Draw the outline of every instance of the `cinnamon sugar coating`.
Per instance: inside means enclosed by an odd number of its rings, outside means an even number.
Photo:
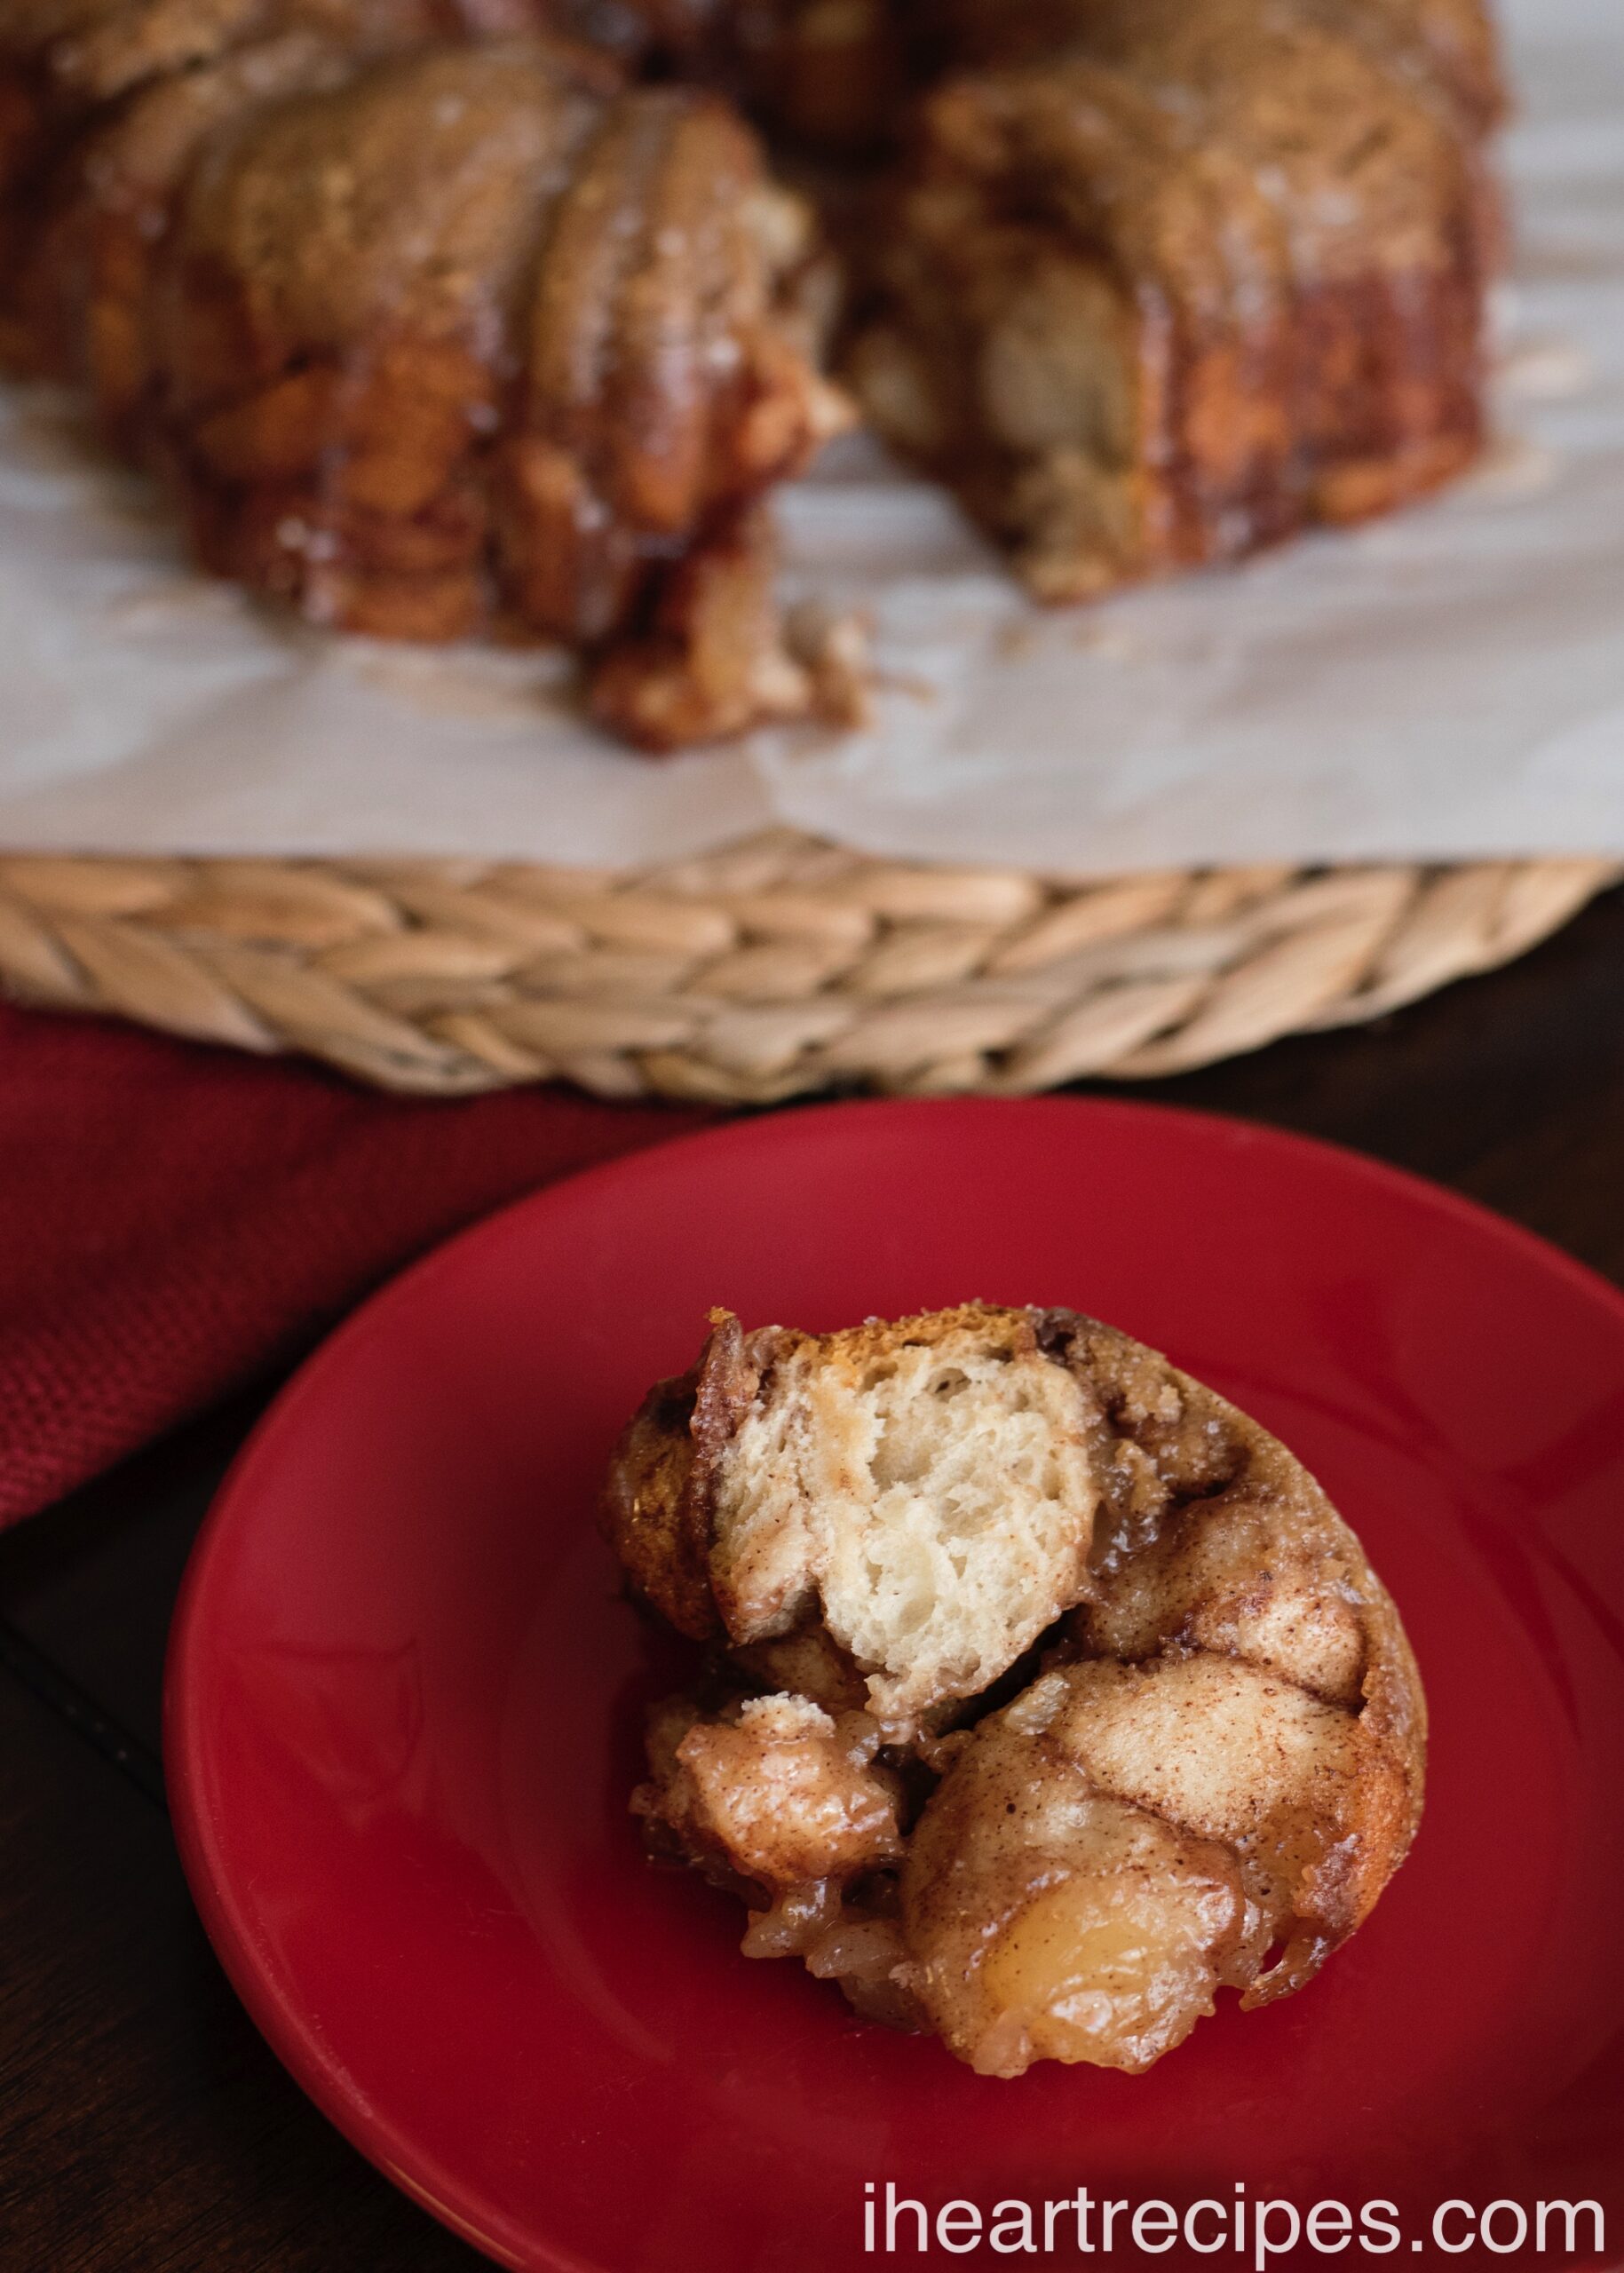
[[[1398,1613],[1352,1534],[1299,1461],[1246,1415],[1128,1336],[1074,1313],[965,1308],[820,1338],[770,1328],[749,1335],[723,1312],[697,1368],[654,1391],[623,1437],[605,1493],[603,1527],[638,1592],[709,1649],[721,1706],[673,1699],[650,1726],[650,1780],[634,1802],[656,1839],[747,1901],[749,1955],[798,1955],[872,2017],[932,2032],[981,2072],[1008,2077],[1044,2058],[1143,2070],[1180,2042],[1228,1987],[1250,2008],[1303,1988],[1367,1915],[1407,1851],[1421,1818],[1427,1749],[1424,1694]],[[1073,1514],[1084,1549],[1042,1559],[1042,1511]],[[855,1608],[840,1579],[855,1554],[871,1599]],[[1052,1375],[1052,1396],[1023,1377],[1023,1368]],[[1031,1633],[1034,1582],[1045,1604]]]
[[[1382,51],[1394,66],[1427,77],[1459,106],[1465,120],[1479,132],[1501,122],[1508,107],[1498,36],[1487,0],[1291,0],[1301,14],[1337,35],[1359,39]],[[1159,0],[1131,6],[1123,0],[947,0],[942,49],[960,68],[1050,59],[1071,48],[1109,53],[1139,42],[1161,43],[1176,20]],[[1232,16],[1225,38],[1246,35],[1247,23]],[[1207,12],[1204,4],[1180,12],[1187,20],[1197,20]]]

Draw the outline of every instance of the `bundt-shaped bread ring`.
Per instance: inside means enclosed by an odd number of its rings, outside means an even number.
[[[1434,45],[1402,20],[1420,12],[1388,0],[1057,0],[1053,13],[1081,28],[1053,58],[956,77],[927,98],[875,266],[875,311],[856,352],[859,384],[871,416],[900,448],[955,487],[1043,599],[1080,600],[1134,578],[1240,553],[1316,522],[1356,520],[1430,489],[1467,465],[1481,446],[1485,302],[1495,255],[1493,201],[1477,135],[1467,130]]]
[[[852,368],[875,426],[962,495],[1042,599],[1068,600],[1402,503],[1464,469],[1482,443],[1485,303],[1503,234],[1483,139],[1504,104],[1485,0],[13,0],[0,19],[0,364],[80,387],[114,444],[166,472],[207,563],[325,622],[394,637],[444,639],[488,623],[571,641],[589,653],[598,714],[632,741],[663,748],[775,717],[859,709],[847,661],[795,653],[772,597],[772,533],[761,503],[846,415],[812,353],[832,305],[804,202],[772,187],[733,98],[790,139],[835,150],[878,146],[907,120],[907,155],[876,191],[871,167],[822,168],[820,194],[861,287]]]
[[[1367,1916],[1412,1842],[1422,1809],[1427,1729],[1421,1681],[1395,1609],[1351,1534],[1301,1465],[1258,1425],[1129,1337],[1074,1314],[970,1307],[820,1337],[771,1329],[748,1335],[724,1312],[693,1374],[655,1389],[622,1440],[604,1496],[603,1526],[637,1592],[713,1651],[706,1684],[654,1714],[646,1782],[633,1797],[655,1850],[685,1857],[750,1905],[749,1955],[798,1954],[874,2017],[933,2032],[982,2073],[1012,2076],[1042,2058],[1143,2070],[1184,2038],[1228,1985],[1251,2008],[1300,1989]]]

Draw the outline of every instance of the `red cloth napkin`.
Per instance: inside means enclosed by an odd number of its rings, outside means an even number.
[[[604,1104],[558,1089],[514,1090],[460,1103],[400,1101],[365,1093],[309,1065],[227,1054],[107,1024],[28,1014],[0,1003],[0,1525],[40,1508],[228,1390],[297,1351],[318,1329],[408,1258],[500,1203],[575,1169],[702,1125],[716,1115],[694,1109]]]

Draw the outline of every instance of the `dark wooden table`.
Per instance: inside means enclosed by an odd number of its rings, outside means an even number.
[[[0,2266],[5,2273],[432,2273],[481,2262],[369,2169],[299,2095],[242,2014],[196,1923],[169,1835],[158,1761],[160,1678],[168,1618],[189,1543],[223,1468],[273,1384],[266,1384],[0,1540]],[[1614,895],[1522,965],[1438,997],[1372,1031],[1297,1041],[1161,1089],[1160,1097],[1326,1136],[1429,1175],[1510,1215],[1624,1284],[1624,895]]]

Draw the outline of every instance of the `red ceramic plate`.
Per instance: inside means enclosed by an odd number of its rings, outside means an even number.
[[[1458,2243],[1484,2210],[1501,2263],[1541,2201],[1598,2201],[1612,2256],[1624,2231],[1624,1300],[1550,1249],[1450,1196],[1349,1155],[1237,1124],[1110,1103],[847,1105],[729,1126],[551,1188],[456,1240],[360,1311],[283,1396],[236,1468],[196,1550],[172,1641],[167,1757],[183,1857],[208,1928],[250,2010],[303,2087],[385,2173],[493,2257],[514,2266],[626,2273],[834,2273],[863,2262],[866,2185],[940,2206],[1095,2197],[1254,2202],[1396,2204],[1405,2261],[1442,2264],[1430,2216]],[[1418,1847],[1365,1930],[1303,1995],[1248,2017],[1232,2001],[1146,2078],[1045,2066],[1016,2083],[979,2079],[937,2047],[860,2024],[798,1968],[743,1960],[735,1907],[700,1884],[646,1869],[627,1809],[644,1704],[679,1678],[685,1657],[621,1604],[590,1517],[615,1430],[650,1380],[690,1360],[711,1303],[814,1329],[973,1297],[1084,1308],[1161,1347],[1279,1433],[1324,1479],[1397,1596],[1423,1666],[1436,1730],[1429,1809]],[[917,2220],[905,2213],[899,2254],[916,2262]],[[1540,2262],[1564,2261],[1559,2215]],[[1575,2261],[1596,2261],[1585,2213]],[[1200,2262],[1180,2240],[1160,2263]]]

